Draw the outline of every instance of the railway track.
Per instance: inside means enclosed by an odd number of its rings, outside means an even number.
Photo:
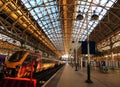
[[[59,65],[61,66],[56,66],[53,68],[46,70],[36,73],[33,74],[33,78],[37,80],[37,86],[35,87],[41,87],[46,81],[50,79],[50,77],[52,77],[58,70],[64,66],[65,65]]]

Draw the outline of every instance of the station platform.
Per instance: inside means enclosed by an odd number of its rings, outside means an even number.
[[[56,73],[49,81],[45,83],[42,87],[120,87],[120,71],[110,71],[107,73],[101,73],[99,70],[95,69],[91,69],[91,79],[93,83],[88,83],[84,82],[87,80],[87,73],[86,68],[79,69],[78,71],[75,71],[75,67],[72,67],[68,64],[66,64],[63,68]]]

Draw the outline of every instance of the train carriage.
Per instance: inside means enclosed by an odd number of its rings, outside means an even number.
[[[36,53],[28,51],[18,51],[16,52],[5,62],[6,66],[6,76],[24,77],[31,76],[29,75],[33,72],[39,72],[43,70],[47,70],[46,69],[54,67],[55,63],[53,59],[43,58],[42,57],[39,53]]]

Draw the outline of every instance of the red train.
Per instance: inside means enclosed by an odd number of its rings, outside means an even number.
[[[28,51],[18,51],[16,52],[12,55],[10,57],[5,63],[6,67],[5,74],[6,72],[6,76],[11,76],[20,77],[24,77],[31,76],[29,75],[33,72],[39,72],[43,70],[45,70],[49,68],[53,68],[57,63],[57,65],[61,63],[60,62],[54,59],[48,58],[44,58],[38,53],[36,53]]]

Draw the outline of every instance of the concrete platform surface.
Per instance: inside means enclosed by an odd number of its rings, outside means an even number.
[[[80,69],[77,71],[75,71],[75,67],[72,67],[68,64],[66,64],[61,70],[56,73],[56,75],[54,75],[54,77],[44,85],[41,87],[120,87],[120,71],[111,71],[107,73],[101,73],[101,72],[97,70],[93,70],[92,68],[91,73],[91,79],[93,83],[88,83],[84,82],[87,80],[87,73],[86,68]]]

